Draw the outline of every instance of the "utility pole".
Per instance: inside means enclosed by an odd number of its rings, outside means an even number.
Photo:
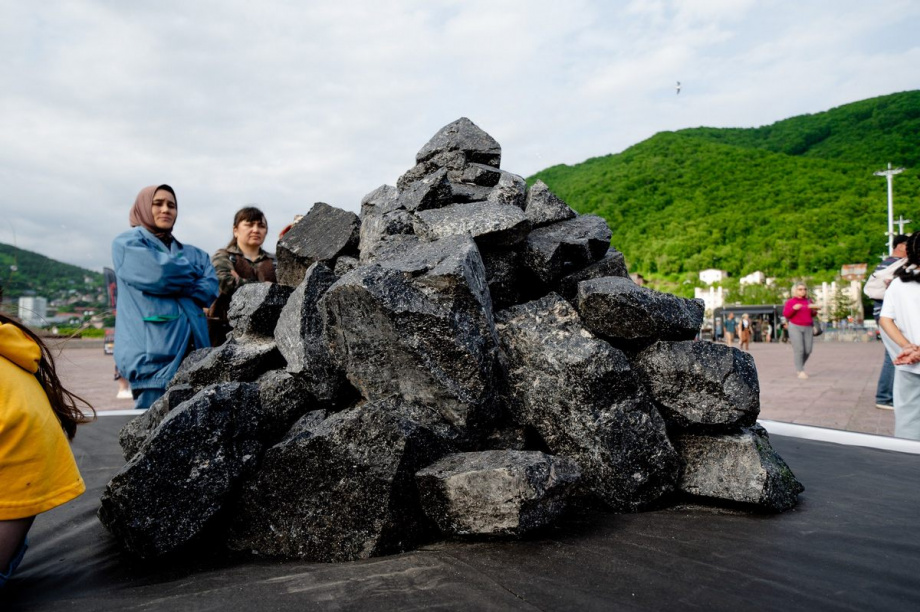
[[[908,224],[912,223],[912,221],[908,219],[903,219],[903,215],[899,215],[899,219],[896,222],[899,227],[898,234],[904,234],[904,226]]]
[[[888,196],[888,238],[889,256],[893,255],[893,239],[894,235],[893,226],[893,176],[904,171],[904,168],[900,168],[892,169],[891,163],[888,163],[888,170],[874,172],[873,174],[877,176],[885,176],[887,180]]]

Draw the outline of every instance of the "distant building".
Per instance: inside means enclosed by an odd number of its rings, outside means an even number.
[[[764,273],[760,271],[756,271],[739,279],[739,283],[742,285],[763,285],[766,281],[766,277]]]
[[[841,275],[845,281],[861,281],[865,279],[867,272],[867,263],[859,263],[857,264],[847,264],[842,266],[841,271]]]
[[[710,287],[706,288],[694,288],[695,298],[703,300],[705,310],[708,314],[712,312],[716,309],[724,306],[724,295],[722,287]]]
[[[18,304],[18,315],[21,321],[26,325],[32,327],[40,327],[46,325],[48,305],[47,299],[43,297],[29,296],[20,296]]]
[[[862,283],[857,280],[850,280],[839,284],[835,281],[830,283],[822,282],[821,286],[815,288],[815,301],[821,308],[819,316],[826,321],[830,319],[836,297],[839,293],[847,297],[851,305],[854,318],[857,322],[861,322],[865,319],[862,302]]]
[[[728,277],[728,273],[724,270],[710,269],[699,272],[699,280],[709,285],[722,282],[724,280]]]

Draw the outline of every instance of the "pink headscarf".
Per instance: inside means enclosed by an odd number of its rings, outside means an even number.
[[[175,192],[169,185],[161,184],[146,187],[141,190],[137,196],[129,215],[129,220],[131,227],[142,226],[159,238],[168,240],[171,239],[172,229],[164,230],[157,227],[153,215],[152,208],[155,191],[162,189],[168,191],[176,198]]]

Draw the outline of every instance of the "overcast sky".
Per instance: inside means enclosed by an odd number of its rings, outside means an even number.
[[[502,168],[526,176],[548,166],[618,152],[661,131],[700,126],[753,127],[875,96],[920,88],[920,1],[874,3],[863,0],[608,0],[324,1],[53,1],[0,0],[0,241],[99,271],[110,263],[110,240],[128,227],[127,213],[141,187],[164,182],[175,187],[180,207],[175,236],[211,252],[229,241],[234,211],[254,202],[269,215],[271,251],[279,229],[319,201],[357,212],[363,195],[395,180],[414,163],[414,155],[440,127],[464,115],[503,145]]]

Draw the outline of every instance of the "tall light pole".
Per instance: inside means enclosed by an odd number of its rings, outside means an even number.
[[[888,196],[888,236],[889,256],[893,255],[893,239],[894,235],[893,226],[893,176],[904,171],[904,168],[900,168],[892,169],[891,163],[888,163],[888,170],[874,172],[873,174],[877,176],[885,176],[887,180]]]

